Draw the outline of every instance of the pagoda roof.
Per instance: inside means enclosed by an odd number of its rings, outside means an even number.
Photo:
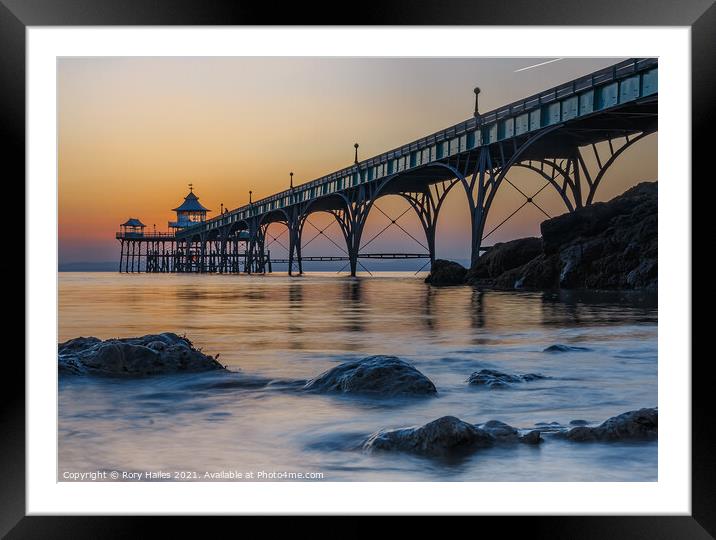
[[[137,227],[144,227],[147,226],[143,224],[139,219],[135,218],[129,218],[126,222],[121,225],[122,226]]]
[[[206,212],[211,211],[199,203],[198,198],[191,190],[190,193],[184,198],[184,202],[178,207],[173,209],[173,211],[200,212]]]

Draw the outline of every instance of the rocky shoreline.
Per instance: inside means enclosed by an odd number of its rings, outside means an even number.
[[[658,282],[658,243],[657,234],[658,182],[643,182],[607,202],[593,204],[545,221],[540,224],[542,238],[524,238],[496,244],[480,258],[470,270],[453,261],[437,260],[425,282],[434,285],[471,285],[483,288],[506,290],[525,289],[540,290],[559,289],[632,290],[656,291]]]
[[[360,445],[361,450],[369,453],[378,451],[403,452],[429,457],[444,457],[464,455],[485,448],[501,445],[525,444],[536,445],[544,442],[543,435],[573,442],[649,441],[658,438],[658,410],[653,407],[623,413],[595,426],[583,420],[573,420],[568,428],[555,422],[539,423],[528,429],[520,429],[496,420],[474,425],[453,416],[444,416],[424,425],[378,430],[366,437]],[[72,376],[138,378],[166,374],[211,372],[239,375],[228,370],[213,357],[202,353],[187,337],[168,332],[132,338],[101,340],[94,337],[73,339],[58,345],[58,372],[61,377]],[[305,393],[336,394],[355,394],[369,398],[404,397],[429,398],[439,394],[436,385],[410,363],[393,356],[372,356],[363,359],[344,362],[307,381],[277,381],[249,378],[248,384],[237,381],[213,382],[211,388],[218,390],[235,390],[239,388],[269,387]],[[538,373],[510,374],[490,369],[483,369],[468,376],[464,383],[488,391],[495,389],[507,390],[516,384],[523,384],[548,378]],[[562,351],[564,346],[547,347],[543,352]]]

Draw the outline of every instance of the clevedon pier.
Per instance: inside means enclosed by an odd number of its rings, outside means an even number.
[[[207,210],[192,190],[176,210],[177,220],[168,224],[172,232],[150,232],[138,218],[129,218],[115,235],[121,246],[119,272],[143,272],[257,273],[270,272],[274,264],[288,265],[288,273],[302,273],[304,260],[345,260],[352,276],[357,274],[361,258],[424,258],[435,262],[436,221],[446,196],[454,187],[464,191],[471,215],[471,261],[473,265],[484,247],[486,220],[496,194],[514,167],[529,169],[542,180],[543,187],[556,190],[568,212],[592,203],[605,173],[625,150],[658,129],[658,61],[649,58],[627,60],[483,114],[478,109],[479,88],[475,89],[475,115],[465,121],[369,159],[359,161],[356,143],[354,164],[304,184],[293,186],[292,177],[289,189],[232,210],[222,210],[219,215],[207,220]],[[417,214],[425,234],[426,253],[369,253],[360,251],[365,223],[378,198],[389,195],[402,196]],[[325,211],[335,218],[346,246],[339,245],[342,256],[302,257],[301,251],[309,215]],[[274,222],[286,225],[288,259],[271,259],[267,244],[267,228]],[[523,193],[525,204],[534,204],[534,196]]]

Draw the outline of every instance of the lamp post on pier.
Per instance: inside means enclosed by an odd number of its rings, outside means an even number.
[[[478,103],[479,95],[481,91],[479,87],[475,87],[474,89],[475,97],[475,104],[474,117],[477,118],[480,116]]]

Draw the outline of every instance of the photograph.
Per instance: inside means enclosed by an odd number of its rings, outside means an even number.
[[[432,482],[580,482],[657,483],[661,478],[658,429],[659,375],[659,57],[592,56],[57,56],[56,61],[57,225],[57,483],[134,482]]]

